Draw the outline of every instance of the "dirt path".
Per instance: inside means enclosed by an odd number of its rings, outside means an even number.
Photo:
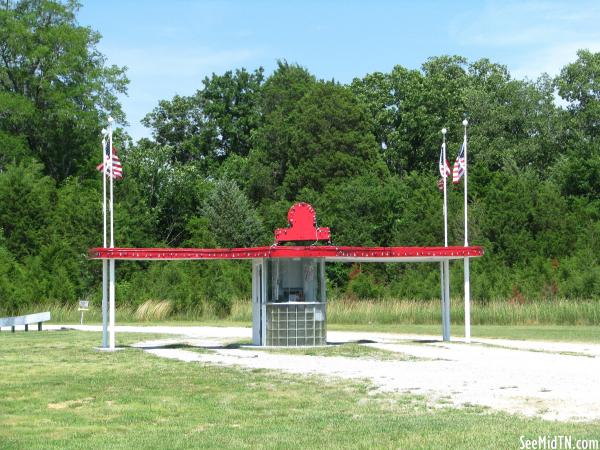
[[[315,374],[346,379],[368,379],[382,390],[408,392],[425,395],[433,401],[441,399],[455,405],[476,404],[510,412],[556,420],[600,420],[600,344],[523,341],[515,341],[503,339],[477,339],[469,345],[460,342],[442,343],[437,336],[408,335],[359,332],[328,332],[328,342],[371,342],[366,345],[413,356],[419,359],[403,361],[356,358],[292,355],[245,349],[225,348],[224,344],[237,340],[250,338],[250,328],[206,327],[118,327],[117,332],[150,332],[178,335],[172,339],[140,343],[139,347],[156,356],[186,361],[278,370],[299,374]],[[211,347],[211,351],[203,353],[182,349],[161,347],[175,342],[201,347]],[[95,330],[100,327],[73,327],[78,329]]]

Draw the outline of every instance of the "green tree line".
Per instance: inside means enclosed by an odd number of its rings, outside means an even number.
[[[282,60],[272,73],[239,68],[204,78],[193,95],[161,100],[143,121],[153,135],[135,142],[120,128],[114,135],[126,176],[115,184],[115,241],[117,246],[228,247],[273,244],[273,229],[286,225],[286,211],[297,200],[314,205],[319,223],[331,227],[335,245],[439,245],[443,242],[442,199],[436,185],[441,128],[448,127],[449,158],[452,162],[462,142],[462,118],[469,117],[469,207],[470,243],[485,246],[486,256],[472,263],[472,297],[482,301],[497,298],[600,298],[600,54],[583,49],[556,77],[544,75],[534,80],[513,78],[505,66],[485,59],[470,61],[460,56],[431,56],[416,70],[396,65],[389,73],[373,72],[346,84],[317,78],[307,68]],[[100,34],[77,23],[78,3],[43,0],[3,1],[0,13],[0,308],[8,311],[43,302],[72,303],[82,297],[99,300],[101,265],[87,258],[88,248],[102,245],[102,179],[95,167],[100,157],[100,131],[110,114],[123,126],[127,123],[117,99],[127,88],[126,68],[111,66],[97,48]],[[171,299],[176,309],[209,308],[226,315],[232,298],[250,296],[250,272],[248,262],[214,262],[124,263],[118,264],[118,299],[134,305],[147,300]],[[361,297],[403,297],[430,299],[440,294],[437,265],[331,265],[327,272],[330,291]],[[449,243],[463,243],[462,182],[449,190]],[[453,276],[456,294],[460,294],[461,266],[456,262]]]

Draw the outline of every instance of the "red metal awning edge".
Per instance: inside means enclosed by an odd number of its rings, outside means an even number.
[[[219,248],[213,249],[201,248],[93,248],[88,251],[90,259],[139,260],[215,260],[238,259],[271,258],[324,258],[328,261],[359,262],[430,262],[483,256],[484,250],[481,246],[417,247],[363,247],[341,246],[272,246],[268,247],[238,248]]]

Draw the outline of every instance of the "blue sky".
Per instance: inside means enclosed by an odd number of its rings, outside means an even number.
[[[99,48],[108,58],[109,63],[128,67],[129,93],[121,101],[129,121],[128,132],[136,139],[151,134],[138,121],[156,106],[159,100],[172,98],[175,94],[188,95],[200,88],[203,77],[241,67],[252,69],[263,66],[268,74],[272,71],[278,58],[301,64],[318,77],[346,82],[374,71],[389,71],[396,64],[417,69],[428,57],[446,54],[458,54],[473,60],[483,57],[507,65],[515,78],[535,78],[542,72],[556,74],[564,64],[574,60],[578,47],[600,52],[600,2],[596,1],[375,1],[280,1],[102,0],[84,0],[78,16],[79,23],[99,31],[103,35]]]

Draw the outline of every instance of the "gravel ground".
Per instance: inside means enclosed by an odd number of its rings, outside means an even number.
[[[246,368],[264,368],[299,374],[314,374],[345,379],[368,379],[382,391],[398,391],[424,395],[433,402],[454,405],[475,404],[509,412],[555,420],[593,421],[600,420],[600,344],[521,341],[502,339],[474,339],[471,344],[465,344],[459,339],[449,343],[440,341],[439,336],[432,336],[361,332],[328,332],[328,341],[336,343],[361,341],[370,346],[417,357],[406,361],[357,358],[293,355],[247,349],[225,348],[224,344],[251,337],[251,329],[238,327],[141,327],[119,326],[116,333],[133,332],[173,334],[174,338],[141,343],[137,346],[156,356],[192,362],[231,365]],[[159,347],[179,342],[200,347],[211,347],[211,351],[202,353],[181,349]],[[99,326],[68,326],[68,328],[90,331],[100,331]],[[61,326],[48,326],[47,329],[57,329]]]

